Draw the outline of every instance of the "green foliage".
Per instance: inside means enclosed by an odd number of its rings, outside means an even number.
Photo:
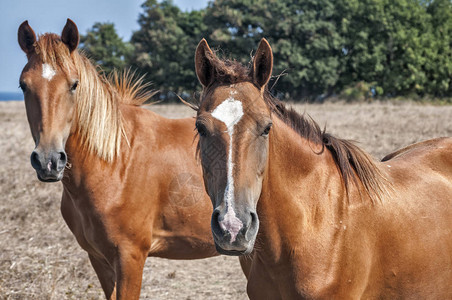
[[[383,0],[367,0],[353,1],[341,0],[341,13],[344,25],[341,29],[341,35],[345,37],[343,64],[340,83],[337,87],[339,90],[353,82],[374,82],[376,95],[389,97],[417,95],[422,96],[426,95],[443,96],[451,95],[451,53],[452,37],[451,33],[452,9],[450,0],[435,0],[428,2],[417,0],[401,0],[397,1]],[[440,12],[434,8],[441,6]]]
[[[343,1],[344,11],[346,11],[347,25],[342,28],[342,34],[345,38],[343,64],[343,76],[341,76],[341,84],[345,85],[357,81],[376,82],[389,96],[406,94],[414,91],[421,92],[426,79],[426,75],[423,69],[425,62],[425,50],[428,45],[428,37],[425,33],[425,25],[428,26],[429,18],[423,6],[416,0],[401,0],[397,1],[383,0],[362,0],[350,5],[350,1]]]
[[[338,34],[336,20],[334,19],[335,9],[334,1],[328,0],[282,1],[277,0],[265,1],[235,0],[218,0],[211,3],[207,10],[206,21],[210,28],[217,28],[210,36],[213,44],[217,44],[231,52],[234,57],[239,57],[242,62],[250,60],[248,54],[251,49],[255,49],[260,39],[264,37],[268,39],[273,48],[275,58],[274,74],[287,73],[288,75],[281,78],[278,85],[278,90],[289,92],[290,96],[295,98],[306,97],[327,93],[332,90],[338,79],[338,74],[337,70],[341,51],[342,37]]]
[[[372,95],[371,89],[372,89],[371,85],[365,82],[359,82],[357,83],[352,85],[344,88],[341,93],[340,97],[350,102],[359,101],[363,101],[371,99]]]
[[[428,6],[427,11],[431,17],[431,33],[430,44],[427,50],[426,55],[425,71],[427,75],[426,88],[425,86],[426,93],[436,96],[445,97],[452,97],[452,1],[448,0],[432,0]]]
[[[139,18],[139,22],[141,29],[133,34],[131,41],[135,47],[135,51],[131,61],[133,66],[142,72],[147,74],[147,78],[159,89],[163,97],[174,97],[174,93],[180,94],[185,93],[193,93],[198,86],[194,68],[194,54],[197,44],[202,37],[206,27],[203,23],[204,11],[182,12],[178,7],[174,6],[170,0],[159,2],[155,0],[147,0],[142,6],[144,11]]]
[[[81,36],[81,47],[89,57],[102,67],[103,70],[107,73],[111,72],[115,68],[120,70],[126,67],[133,51],[133,47],[130,43],[126,43],[118,36],[113,23],[95,23],[92,28],[88,30],[87,34]]]
[[[452,2],[448,0],[321,0],[212,0],[205,10],[183,12],[170,1],[146,0],[142,6],[143,12],[139,18],[140,29],[133,35],[131,43],[134,47],[133,56],[124,60],[146,75],[162,93],[162,97],[172,96],[172,92],[189,95],[200,88],[195,75],[193,57],[196,46],[203,36],[222,56],[236,59],[246,64],[262,36],[268,39],[274,51],[274,74],[287,73],[280,78],[276,87],[276,94],[295,99],[314,99],[331,95],[341,95],[348,99],[369,99],[373,97],[388,97],[409,96],[426,97],[431,96],[448,98],[452,97]],[[109,56],[102,53],[101,58]]]

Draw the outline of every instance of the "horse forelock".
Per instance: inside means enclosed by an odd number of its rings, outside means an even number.
[[[50,33],[46,33],[46,34],[38,36],[38,40],[35,42],[34,47],[35,51],[34,54],[38,57],[40,62],[44,65],[44,64],[49,66],[53,69],[59,69],[66,74],[68,73],[70,68],[72,64],[69,51],[66,45],[62,42],[60,37],[58,35]]]

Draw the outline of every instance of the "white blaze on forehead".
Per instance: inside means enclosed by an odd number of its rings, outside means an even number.
[[[232,150],[234,127],[240,120],[243,115],[243,108],[241,102],[233,98],[233,96],[236,92],[231,91],[230,96],[219,105],[215,109],[212,113],[213,117],[223,122],[226,126],[230,139],[228,155],[227,170],[227,182],[224,194],[224,200],[227,205],[227,212],[223,220],[219,222],[219,224],[223,230],[228,231],[231,235],[230,243],[234,242],[238,233],[243,226],[243,223],[237,218],[233,207],[234,199],[234,184],[233,173]]]
[[[43,64],[42,65],[42,77],[50,81],[56,73],[56,72],[49,64],[45,63]]]
[[[221,121],[226,125],[228,129],[228,133],[233,130],[233,126],[238,123],[243,115],[243,110],[241,101],[235,100],[232,96],[232,92],[231,95],[219,105],[215,109],[212,113],[213,117]]]

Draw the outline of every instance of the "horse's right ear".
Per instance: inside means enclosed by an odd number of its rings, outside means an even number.
[[[195,68],[198,79],[203,86],[206,87],[213,81],[215,72],[213,64],[212,65],[211,60],[215,55],[210,48],[206,40],[202,39],[199,43],[196,50],[195,57]]]
[[[29,26],[28,21],[24,21],[20,26],[18,30],[18,41],[21,48],[27,55],[29,55],[34,52],[34,45],[36,41],[36,35],[32,28]]]

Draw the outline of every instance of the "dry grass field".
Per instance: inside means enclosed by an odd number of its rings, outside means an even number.
[[[103,299],[103,294],[94,272],[85,253],[78,245],[61,217],[59,209],[62,188],[61,183],[46,184],[38,181],[29,161],[29,157],[34,146],[28,126],[23,102],[0,102],[0,299]],[[349,105],[332,103],[320,105],[296,105],[300,112],[307,111],[322,127],[327,123],[327,130],[340,137],[360,141],[359,145],[379,159],[389,152],[415,142],[441,136],[452,136],[452,106],[434,106],[405,103],[397,105],[388,103],[358,104]],[[246,282],[236,257],[219,256],[211,259],[188,261],[178,261],[153,258],[148,258],[144,272],[141,299],[246,299]],[[194,116],[193,111],[180,105],[153,105],[150,109],[169,117]]]

